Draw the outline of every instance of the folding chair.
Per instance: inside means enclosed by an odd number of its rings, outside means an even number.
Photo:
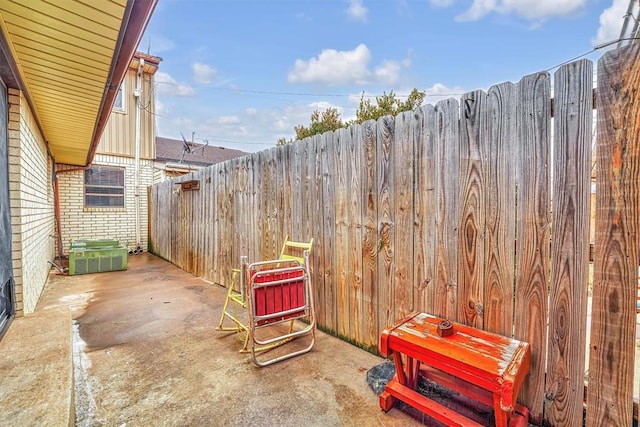
[[[248,281],[247,288],[249,292],[249,347],[254,363],[259,366],[265,366],[309,352],[314,345],[316,324],[309,268],[309,250],[305,249],[302,263],[296,259],[290,259],[256,262],[244,267]],[[285,345],[289,345],[274,357],[263,357],[261,352]],[[305,336],[311,337],[307,345],[287,344],[296,339]],[[288,329],[281,324],[289,322]]]
[[[215,330],[224,331],[236,332],[243,342],[243,346],[239,352],[243,353],[253,352],[275,347],[271,345],[264,348],[249,347],[250,335],[249,322],[246,321],[247,313],[243,310],[248,308],[246,271],[233,268],[232,275],[219,324]],[[302,242],[289,241],[286,235],[278,260],[271,261],[273,269],[283,265],[282,260],[291,261],[295,261],[300,265],[308,266],[308,260],[304,259],[304,250],[311,252],[313,242],[313,238],[308,243]],[[248,265],[247,256],[242,256],[240,262],[241,268]],[[233,324],[230,326],[225,326],[225,320],[227,319]]]

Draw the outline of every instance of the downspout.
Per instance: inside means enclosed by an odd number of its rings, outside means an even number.
[[[136,88],[134,92],[136,114],[135,119],[135,149],[134,172],[134,185],[135,191],[134,195],[135,207],[135,237],[136,245],[134,253],[142,253],[140,231],[140,201],[139,180],[140,146],[141,142],[140,107],[140,99],[142,91],[142,76],[144,64],[144,59],[140,58],[139,65],[137,73]]]

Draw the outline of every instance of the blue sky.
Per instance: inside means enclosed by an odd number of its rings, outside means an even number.
[[[181,132],[190,139],[193,131],[197,142],[207,141],[212,145],[254,152],[272,147],[280,137],[292,138],[294,125],[309,124],[309,116],[315,109],[337,108],[345,120],[353,118],[362,93],[372,97],[392,90],[399,95],[407,94],[414,88],[427,92],[425,103],[434,103],[441,99],[507,81],[515,82],[525,75],[550,68],[591,50],[595,45],[618,38],[630,0],[221,0],[160,0],[138,49],[162,57],[155,85],[158,136],[180,138]],[[604,51],[597,51],[587,57],[596,61]]]

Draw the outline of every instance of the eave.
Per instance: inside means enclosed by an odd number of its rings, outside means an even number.
[[[59,0],[55,2],[4,0],[0,4],[0,76],[9,87],[15,87],[23,91],[40,129],[56,162],[81,166],[91,163],[105,125],[109,117],[118,88],[129,66],[141,37],[158,0]]]

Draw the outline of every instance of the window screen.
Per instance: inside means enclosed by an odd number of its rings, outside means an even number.
[[[124,81],[120,86],[116,95],[113,106],[113,110],[122,111],[126,110],[125,109],[124,98]]]
[[[111,167],[99,166],[93,166],[85,172],[85,178],[84,182],[85,186],[85,206],[90,207],[124,207],[124,169]]]

